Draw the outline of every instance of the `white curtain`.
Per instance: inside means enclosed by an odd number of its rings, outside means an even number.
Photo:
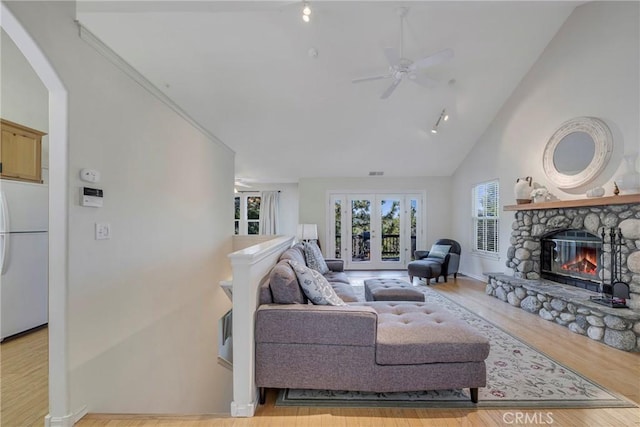
[[[278,234],[279,228],[279,191],[266,191],[261,192],[260,215],[260,234],[267,235],[274,235]]]

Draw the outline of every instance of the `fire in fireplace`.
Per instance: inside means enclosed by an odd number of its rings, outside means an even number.
[[[547,279],[598,292],[600,281],[599,276],[602,245],[602,239],[596,235],[582,230],[562,230],[550,233],[542,237],[541,242],[542,249],[541,258],[541,276]]]

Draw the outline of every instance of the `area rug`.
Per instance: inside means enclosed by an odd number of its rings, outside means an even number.
[[[425,287],[419,287],[425,294],[425,301],[448,310],[458,317],[465,320],[490,340],[491,350],[486,362],[487,368],[487,387],[479,389],[479,401],[476,406],[471,402],[468,389],[396,393],[373,393],[346,391],[285,389],[280,391],[275,405],[282,406],[366,407],[422,407],[453,408],[476,407],[513,408],[581,408],[632,407],[636,405],[602,387],[542,353],[488,321],[433,290]]]

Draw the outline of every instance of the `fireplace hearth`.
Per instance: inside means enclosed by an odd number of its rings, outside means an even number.
[[[596,235],[584,230],[569,230],[553,231],[541,237],[541,266],[540,273],[542,278],[598,292],[600,288],[601,281],[599,275],[601,268],[600,261],[602,257],[602,239]]]

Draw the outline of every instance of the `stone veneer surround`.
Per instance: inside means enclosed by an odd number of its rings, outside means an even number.
[[[557,208],[534,210],[520,210],[515,213],[516,218],[512,225],[511,245],[507,253],[506,266],[512,269],[516,278],[536,280],[540,279],[541,236],[557,230],[568,229],[586,230],[600,237],[603,226],[608,232],[610,227],[620,228],[625,243],[622,247],[621,280],[630,285],[631,299],[627,302],[631,309],[640,311],[640,204],[622,204],[601,206],[570,208]],[[605,237],[603,264],[600,274],[608,284],[610,278],[610,254],[609,239]]]
[[[572,331],[621,350],[630,351],[640,351],[640,203],[595,206],[535,208],[518,207],[512,227],[511,244],[507,254],[506,266],[513,270],[513,276],[496,273],[488,273],[489,278],[485,293],[568,328]],[[608,228],[613,227],[620,228],[624,241],[621,251],[622,255],[621,279],[629,284],[631,297],[627,302],[629,309],[616,309],[589,302],[589,297],[598,293],[571,286],[540,279],[541,236],[557,230],[568,229],[586,230],[600,237],[602,227]],[[610,248],[605,237],[603,266],[600,274],[608,283],[610,275]]]

